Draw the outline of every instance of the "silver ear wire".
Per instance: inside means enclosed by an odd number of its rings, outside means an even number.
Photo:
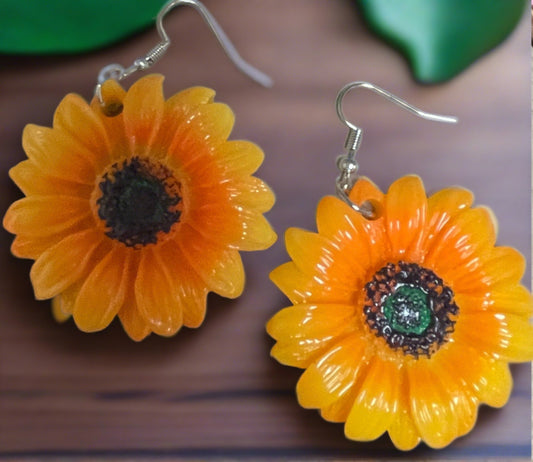
[[[163,55],[170,45],[171,41],[163,26],[163,19],[174,7],[187,5],[194,8],[201,16],[215,36],[222,47],[226,54],[238,69],[253,80],[265,87],[270,87],[274,84],[271,78],[244,60],[240,55],[221,27],[205,6],[199,0],[169,0],[162,8],[159,12],[156,19],[156,27],[161,41],[144,56],[135,60],[131,67],[125,68],[119,64],[111,64],[102,68],[98,76],[98,83],[95,90],[95,94],[102,105],[104,104],[101,92],[101,85],[107,80],[111,78],[119,81],[138,71],[147,69],[154,65]]]
[[[346,119],[342,107],[343,100],[346,94],[353,89],[358,88],[365,88],[374,92],[417,116],[428,120],[447,123],[456,123],[458,119],[452,116],[447,116],[429,113],[421,110],[383,89],[368,82],[362,81],[356,81],[345,85],[339,92],[336,99],[336,111],[339,118],[349,129],[344,146],[347,151],[346,155],[340,156],[337,160],[337,166],[340,172],[339,176],[336,180],[336,190],[337,196],[345,202],[353,209],[369,219],[376,218],[374,210],[370,203],[364,203],[358,206],[349,199],[349,194],[358,179],[358,165],[355,157],[362,141],[363,130]]]

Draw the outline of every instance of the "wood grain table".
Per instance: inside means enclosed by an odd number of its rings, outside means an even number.
[[[426,110],[460,117],[460,124],[451,126],[419,120],[369,92],[354,92],[345,101],[346,114],[365,129],[365,141],[359,154],[361,173],[370,177],[383,189],[404,173],[419,173],[430,192],[456,183],[475,191],[477,203],[491,206],[499,220],[499,244],[511,245],[530,256],[530,28],[528,14],[507,41],[446,84],[427,86],[414,82],[404,59],[367,30],[353,2],[338,0],[205,0],[244,58],[271,75],[276,83],[272,89],[261,88],[235,70],[195,12],[182,7],[168,17],[165,24],[174,44],[154,70],[164,75],[167,96],[191,85],[205,85],[217,89],[217,99],[231,105],[237,117],[233,137],[251,139],[263,147],[266,157],[258,175],[272,185],[278,200],[268,217],[281,238],[270,250],[244,254],[247,282],[245,293],[235,301],[209,295],[207,319],[199,330],[185,329],[169,340],[153,336],[139,344],[130,341],[116,322],[103,333],[81,334],[71,322],[59,326],[51,319],[49,302],[35,302],[28,276],[30,261],[14,259],[8,249],[13,236],[0,231],[0,456],[11,458],[57,456],[125,457],[214,458],[383,458],[400,456],[386,436],[367,444],[346,441],[341,425],[324,422],[316,412],[299,408],[293,390],[301,371],[279,365],[268,356],[272,343],[264,331],[264,323],[288,302],[268,279],[269,270],[288,260],[281,237],[289,225],[313,229],[317,200],[334,192],[335,158],[341,153],[346,132],[335,115],[334,99],[341,86],[353,80],[369,80]],[[0,212],[22,195],[6,175],[9,168],[24,158],[19,138],[26,122],[50,126],[54,109],[65,93],[76,92],[90,99],[99,69],[112,62],[130,63],[158,41],[153,29],[115,46],[90,54],[56,57],[0,57]],[[530,458],[530,367],[526,364],[513,366],[515,385],[509,404],[500,411],[482,406],[475,430],[441,452],[422,446],[402,457],[410,459]],[[529,268],[524,281],[529,285]]]

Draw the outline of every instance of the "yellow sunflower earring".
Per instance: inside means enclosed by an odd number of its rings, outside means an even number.
[[[270,353],[282,364],[305,369],[296,386],[298,402],[305,408],[319,409],[323,419],[334,422],[344,422],[345,437],[359,441],[374,440],[387,431],[394,445],[401,450],[413,449],[421,441],[434,448],[442,448],[474,427],[479,403],[501,408],[508,399],[513,385],[508,363],[531,361],[533,357],[532,298],[528,290],[520,283],[525,267],[525,258],[514,248],[495,246],[497,230],[493,215],[486,207],[472,207],[473,194],[459,187],[443,189],[428,197],[419,176],[410,175],[397,179],[384,194],[367,178],[357,176],[356,153],[361,141],[362,130],[345,119],[342,109],[343,96],[354,87],[369,89],[423,118],[445,122],[455,122],[453,118],[422,112],[391,94],[367,82],[353,82],[343,88],[337,98],[337,114],[349,130],[346,144],[347,154],[338,161],[337,197],[324,197],[317,208],[317,233],[291,228],[285,234],[287,251],[293,260],[271,271],[271,279],[294,305],[277,312],[267,324],[267,331],[277,342]]]
[[[151,75],[141,78],[126,91],[116,82],[135,72],[150,67],[167,49],[170,41],[162,25],[163,17],[177,5],[193,6],[208,24],[233,62],[252,79],[269,86],[269,78],[242,60],[215,20],[199,1],[169,1],[157,16],[157,28],[162,40],[151,52],[126,69],[119,65],[108,66],[102,70],[94,99],[89,105],[79,95],[69,94],[61,101],[54,115],[53,128],[29,125],[23,131],[23,146],[28,157],[10,170],[10,176],[26,196],[12,204],[4,217],[3,226],[16,236],[11,247],[14,256],[35,260],[30,275],[37,299],[52,299],[53,314],[59,322],[72,316],[79,329],[88,332],[103,330],[117,315],[130,338],[140,341],[152,332],[165,336],[173,335],[183,326],[198,327],[204,319],[208,291],[230,298],[240,296],[244,286],[244,271],[239,250],[262,250],[272,245],[277,237],[263,214],[273,206],[274,196],[266,184],[252,175],[263,161],[263,151],[249,141],[227,140],[235,120],[231,109],[224,104],[213,102],[215,92],[209,88],[196,87],[183,90],[165,101],[162,90],[163,75]]]

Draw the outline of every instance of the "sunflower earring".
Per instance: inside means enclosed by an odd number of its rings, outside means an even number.
[[[231,59],[247,75],[266,86],[270,84],[269,78],[242,60],[213,17],[199,1],[169,1],[157,16],[157,28],[162,40],[151,52],[126,69],[119,65],[108,66],[102,70],[93,100],[90,105],[77,95],[69,94],[61,101],[54,115],[53,128],[27,125],[23,134],[23,146],[29,158],[10,169],[10,176],[26,196],[12,204],[4,218],[4,227],[16,236],[12,245],[14,256],[35,260],[30,275],[37,299],[52,299],[53,314],[59,322],[72,316],[79,329],[86,332],[103,330],[117,315],[129,337],[139,342],[152,332],[164,336],[174,335],[182,326],[198,327],[205,317],[207,292],[212,291],[224,297],[235,298],[244,290],[244,271],[239,250],[263,250],[273,244],[277,237],[263,214],[273,206],[274,196],[266,184],[252,175],[262,163],[263,153],[259,147],[249,141],[227,140],[235,120],[231,109],[224,104],[213,102],[215,91],[198,86],[184,90],[165,101],[162,90],[163,75],[151,75],[141,78],[126,92],[117,82],[137,71],[147,69],[160,58],[171,42],[162,26],[163,17],[177,5],[193,6],[208,24]]]
[[[267,332],[277,341],[270,354],[282,364],[305,369],[296,386],[298,401],[305,408],[319,409],[323,419],[334,422],[343,422],[346,438],[361,441],[374,440],[387,431],[396,448],[409,451],[422,441],[434,448],[442,448],[474,427],[479,403],[501,408],[508,399],[513,385],[508,363],[530,361],[533,357],[533,330],[530,320],[533,310],[531,294],[520,282],[525,268],[525,258],[513,248],[495,246],[496,226],[492,212],[486,207],[472,207],[473,197],[469,191],[458,187],[444,189],[428,197],[419,177],[412,175],[397,179],[384,194],[367,178],[357,176],[356,153],[361,141],[362,130],[345,119],[342,109],[343,96],[354,87],[369,89],[423,118],[454,123],[454,118],[425,113],[368,82],[353,82],[342,89],[337,98],[337,114],[349,130],[346,146],[348,153],[338,159],[337,197],[324,197],[317,208],[317,233],[291,228],[285,234],[287,251],[293,260],[271,271],[271,279],[294,305],[277,312],[267,324]]]

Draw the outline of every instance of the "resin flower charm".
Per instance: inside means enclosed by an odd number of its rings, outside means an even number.
[[[335,197],[325,197],[319,204],[317,214],[318,234],[292,228],[286,232],[286,247],[292,260],[271,272],[272,279],[294,305],[279,311],[267,324],[268,333],[277,341],[271,355],[284,364],[305,369],[297,385],[298,402],[305,408],[317,408],[326,420],[344,423],[347,438],[362,441],[374,440],[387,431],[395,445],[402,450],[412,449],[422,440],[431,447],[440,448],[470,431],[475,423],[478,405],[504,406],[513,387],[508,362],[530,361],[533,357],[533,329],[529,321],[533,311],[531,295],[520,283],[525,265],[523,256],[513,248],[495,246],[496,230],[491,211],[484,207],[471,208],[473,198],[470,192],[456,187],[442,190],[428,198],[418,176],[406,176],[392,184],[387,194],[383,194],[368,179],[359,179],[349,197],[357,205],[369,200],[378,214],[376,220],[368,220]]]
[[[214,91],[199,87],[187,89],[164,101],[161,75],[150,75],[139,80],[126,92],[113,80],[102,85],[103,110],[96,97],[89,106],[80,96],[69,94],[62,100],[55,114],[52,128],[28,125],[23,132],[23,146],[29,158],[11,169],[10,176],[27,196],[11,205],[4,218],[4,228],[17,235],[11,247],[14,255],[35,260],[30,275],[37,299],[53,298],[53,313],[59,321],[72,316],[79,329],[89,332],[104,329],[117,315],[131,339],[140,340],[152,332],[166,337],[174,334],[183,326],[198,327],[204,319],[207,293],[211,291],[231,299],[240,295],[244,285],[244,270],[238,250],[258,250],[267,248],[275,241],[276,235],[262,214],[272,208],[274,197],[267,185],[251,175],[261,164],[264,153],[255,145],[246,141],[227,141],[235,118],[227,105],[213,102]]]

